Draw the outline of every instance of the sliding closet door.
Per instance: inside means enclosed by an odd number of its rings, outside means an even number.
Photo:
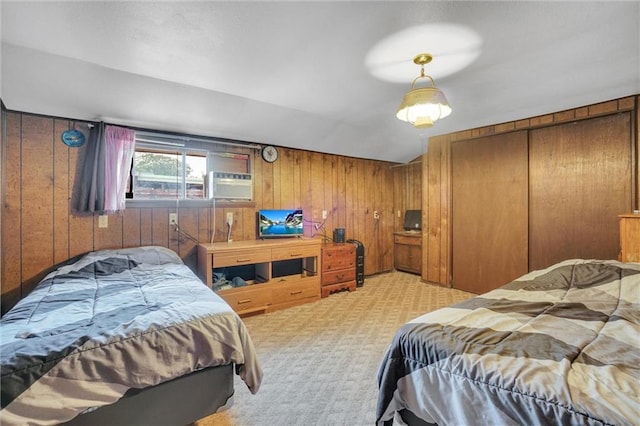
[[[530,134],[530,269],[540,269],[566,259],[581,258],[616,259],[619,251],[618,214],[629,212],[632,207],[632,161],[631,122],[629,113],[619,114],[534,130]]]
[[[522,131],[451,143],[452,179],[452,283],[454,288],[477,293],[482,293],[502,285],[527,272],[527,225],[528,203],[527,132]]]

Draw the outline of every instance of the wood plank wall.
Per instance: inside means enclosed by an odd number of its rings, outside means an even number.
[[[640,120],[640,111],[638,107],[640,96],[631,96],[560,112],[504,123],[437,136],[430,138],[428,152],[423,155],[423,261],[422,280],[448,286],[451,281],[451,227],[450,223],[451,211],[451,160],[450,147],[452,142],[479,138],[491,135],[522,130],[536,129],[569,122],[578,123],[582,120],[630,111],[634,118],[630,137],[633,142],[633,167],[632,174],[635,185],[632,196],[633,204],[638,210],[640,187],[640,181],[638,177],[638,166],[640,162],[640,130],[638,124]]]
[[[399,171],[390,167],[394,163],[346,157],[281,147],[279,160],[272,164],[264,163],[257,154],[252,160],[255,187],[253,202],[236,205],[220,204],[215,207],[194,207],[128,208],[123,213],[108,215],[108,228],[98,228],[98,217],[74,215],[70,210],[70,201],[73,188],[79,149],[66,147],[61,141],[61,133],[71,128],[85,125],[71,120],[3,110],[2,160],[1,164],[3,205],[0,212],[2,249],[0,269],[3,313],[11,307],[39,281],[47,270],[57,263],[92,250],[155,244],[173,249],[190,265],[195,265],[195,242],[175,231],[168,224],[169,213],[177,212],[180,228],[200,242],[209,242],[214,228],[216,241],[226,241],[225,219],[228,212],[235,216],[230,238],[234,240],[255,239],[256,210],[263,208],[303,208],[305,217],[305,235],[331,238],[334,227],[346,228],[346,238],[361,241],[365,247],[365,275],[393,270],[393,232],[397,225],[395,210],[415,206],[419,199],[412,195],[407,202],[402,194],[396,203],[394,197],[397,187]],[[380,211],[380,220],[374,220],[373,211]],[[322,220],[322,210],[327,210],[327,220]]]
[[[450,280],[451,259],[450,250],[451,230],[449,224],[450,208],[451,204],[450,189],[451,174],[450,170],[451,158],[449,140],[446,136],[429,138],[428,152],[423,156],[423,188],[422,227],[423,231],[422,246],[422,274],[421,278],[425,281],[440,284],[449,284]]]
[[[394,192],[394,232],[403,231],[404,219],[405,210],[418,210],[422,208],[422,159],[420,157],[406,164],[393,166]]]

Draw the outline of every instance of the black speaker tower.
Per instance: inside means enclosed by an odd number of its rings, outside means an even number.
[[[351,243],[356,245],[356,281],[357,287],[362,287],[364,283],[364,257],[365,253],[364,246],[361,242],[356,240],[351,239],[346,242]]]

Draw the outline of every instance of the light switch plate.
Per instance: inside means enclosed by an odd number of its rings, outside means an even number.
[[[106,215],[99,215],[98,218],[98,227],[101,228],[107,228],[108,226],[108,216]]]

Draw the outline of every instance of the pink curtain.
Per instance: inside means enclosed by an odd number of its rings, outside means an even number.
[[[108,125],[105,128],[105,201],[104,210],[108,212],[113,212],[125,209],[125,200],[126,186],[129,173],[135,148],[135,131],[131,129]]]

